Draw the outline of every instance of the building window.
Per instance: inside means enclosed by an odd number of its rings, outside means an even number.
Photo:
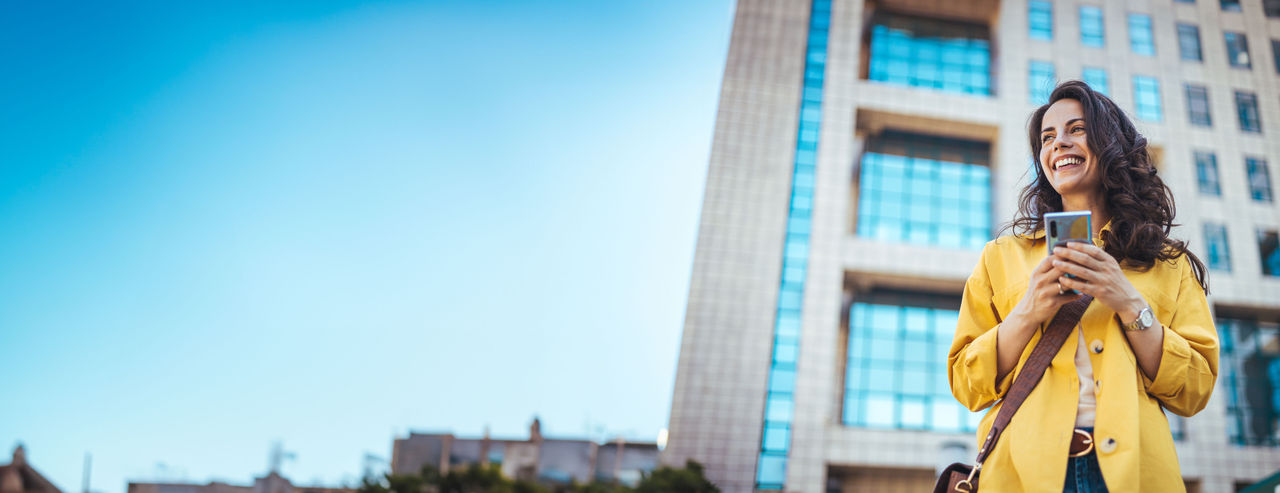
[[[1134,53],[1145,55],[1154,55],[1155,53],[1151,24],[1151,19],[1149,15],[1131,13],[1128,17],[1129,32],[1131,48]]]
[[[1029,2],[1029,15],[1030,35],[1031,39],[1052,40],[1052,4],[1047,1],[1033,0]]]
[[[990,146],[986,143],[887,131],[880,136],[868,140],[861,164],[857,232],[858,236],[887,242],[919,244],[958,248],[981,249],[991,236]]]
[[[880,292],[861,297],[850,309],[842,423],[846,425],[871,428],[925,430],[956,433],[976,431],[983,413],[972,413],[959,404],[951,393],[946,368],[949,350],[958,321],[960,299],[916,293]]]
[[[1047,103],[1050,95],[1056,84],[1055,70],[1052,63],[1032,60],[1029,65],[1029,77],[1028,81],[1030,102],[1037,105]]]
[[[1280,17],[1280,0],[1263,0],[1264,14],[1268,17]]]
[[[1194,25],[1178,23],[1177,28],[1180,55],[1181,59],[1199,61],[1203,60],[1198,26]]]
[[[1211,117],[1207,93],[1207,89],[1203,86],[1188,84],[1186,86],[1186,95],[1190,122],[1195,125],[1208,127],[1212,125]]]
[[[1273,56],[1273,64],[1278,74],[1280,74],[1280,39],[1271,39],[1271,44]]]
[[[1272,320],[1218,318],[1216,322],[1220,341],[1220,368],[1226,389],[1228,438],[1232,444],[1244,446],[1279,446],[1280,440],[1277,435],[1277,421],[1280,417],[1280,363],[1277,347],[1280,343],[1280,324]]]
[[[1258,242],[1262,271],[1264,275],[1276,277],[1280,277],[1280,235],[1275,231],[1268,231],[1258,230]]]
[[[1157,122],[1162,119],[1162,114],[1159,90],[1157,81],[1154,78],[1145,76],[1134,76],[1134,88],[1136,108],[1136,113],[1139,118],[1147,121]]]
[[[1080,6],[1079,14],[1080,18],[1081,42],[1084,46],[1100,47],[1104,46],[1105,40],[1102,9],[1099,6]]]
[[[1198,178],[1200,192],[1205,195],[1220,196],[1221,194],[1218,169],[1216,159],[1216,155],[1210,152],[1196,151],[1194,155]]]
[[[1084,67],[1082,73],[1082,77],[1083,81],[1096,91],[1109,96],[1109,87],[1107,74],[1105,70],[1100,68]]]
[[[931,88],[951,92],[990,95],[990,51],[988,29],[982,26],[915,17],[880,13],[873,21],[868,79],[906,86]]]
[[[1270,182],[1269,172],[1266,161],[1262,158],[1250,157],[1246,157],[1246,162],[1247,172],[1251,196],[1255,201],[1266,202],[1272,202],[1272,193]]]
[[[793,171],[791,197],[782,263],[782,271],[775,313],[774,337],[768,377],[764,423],[756,470],[756,490],[782,490],[785,479],[789,448],[789,433],[796,376],[796,363],[799,350],[801,318],[809,249],[811,217],[815,182],[816,156],[822,112],[822,101],[831,7],[831,0],[814,0],[811,6],[801,106]]]
[[[1245,132],[1260,133],[1261,129],[1260,116],[1258,107],[1256,94],[1250,92],[1236,91],[1234,94],[1239,124],[1241,131]]]
[[[1238,12],[1242,10],[1238,0],[1220,0],[1220,6],[1223,11],[1234,11]]]
[[[1210,269],[1223,271],[1227,272],[1231,271],[1231,265],[1230,256],[1226,231],[1224,225],[1206,222],[1203,227],[1208,253],[1208,263]]]
[[[1246,36],[1242,33],[1226,32],[1224,35],[1228,56],[1228,61],[1231,66],[1237,68],[1243,68],[1247,69],[1251,68],[1251,64],[1247,47],[1247,41]]]

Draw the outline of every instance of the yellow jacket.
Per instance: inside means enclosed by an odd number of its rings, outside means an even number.
[[[1169,492],[1185,490],[1170,429],[1160,405],[1181,416],[1191,416],[1206,407],[1218,373],[1218,341],[1206,298],[1185,255],[1171,262],[1158,262],[1147,272],[1125,269],[1126,276],[1147,301],[1164,331],[1162,360],[1154,382],[1143,374],[1113,311],[1095,300],[1088,308],[1077,327],[1088,342],[1097,395],[1095,426],[1096,454],[1110,492]],[[1015,369],[997,383],[997,326],[1023,297],[1031,272],[1047,254],[1043,231],[1031,236],[1003,236],[988,243],[965,287],[958,325],[948,360],[948,374],[953,395],[973,412],[990,407],[977,432],[979,447],[1001,406],[1003,398],[1042,334],[1036,333],[1027,344]],[[1079,395],[1079,382],[1074,360],[1079,337],[1073,333],[1065,342],[1040,381],[1016,413],[981,470],[981,490],[994,492],[1061,491],[1065,478],[1069,443],[1073,432]]]

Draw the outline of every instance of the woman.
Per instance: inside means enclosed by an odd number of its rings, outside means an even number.
[[[977,432],[984,439],[1007,391],[1049,322],[1061,306],[1086,294],[1095,298],[1003,434],[980,471],[982,491],[1074,491],[1163,492],[1184,490],[1171,432],[1162,408],[1189,417],[1204,408],[1213,390],[1218,370],[1218,344],[1205,293],[1207,289],[1204,264],[1181,242],[1169,237],[1175,210],[1171,193],[1153,167],[1145,140],[1115,103],[1078,80],[1058,85],[1047,104],[1033,112],[1028,131],[1036,166],[1036,180],[1022,191],[1016,218],[1005,227],[1016,234],[989,241],[965,288],[958,327],[950,350],[948,371],[953,395],[973,411],[990,407]],[[1042,214],[1047,212],[1091,210],[1093,244],[1075,243],[1046,252]]]

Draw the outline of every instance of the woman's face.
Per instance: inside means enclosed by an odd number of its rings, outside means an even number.
[[[1101,171],[1097,160],[1088,147],[1086,136],[1089,129],[1085,128],[1085,123],[1082,105],[1076,99],[1061,99],[1050,106],[1042,118],[1042,128],[1040,136],[1041,148],[1039,156],[1039,163],[1043,172],[1055,190],[1062,196],[1094,193],[1099,188]]]

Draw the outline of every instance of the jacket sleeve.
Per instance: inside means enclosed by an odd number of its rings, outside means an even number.
[[[1210,312],[1205,293],[1193,274],[1189,261],[1184,256],[1179,261],[1181,274],[1172,317],[1163,328],[1163,347],[1160,365],[1154,381],[1140,371],[1147,392],[1162,402],[1166,408],[1181,416],[1190,417],[1206,407],[1217,379],[1219,359],[1219,345],[1216,329]]]
[[[973,412],[986,408],[1005,395],[1010,387],[1016,371],[1011,371],[1000,382],[996,382],[997,366],[997,331],[1000,321],[993,303],[993,291],[987,266],[988,257],[993,247],[989,242],[973,272],[966,282],[960,309],[958,322],[948,358],[948,375],[952,393],[959,402]]]

